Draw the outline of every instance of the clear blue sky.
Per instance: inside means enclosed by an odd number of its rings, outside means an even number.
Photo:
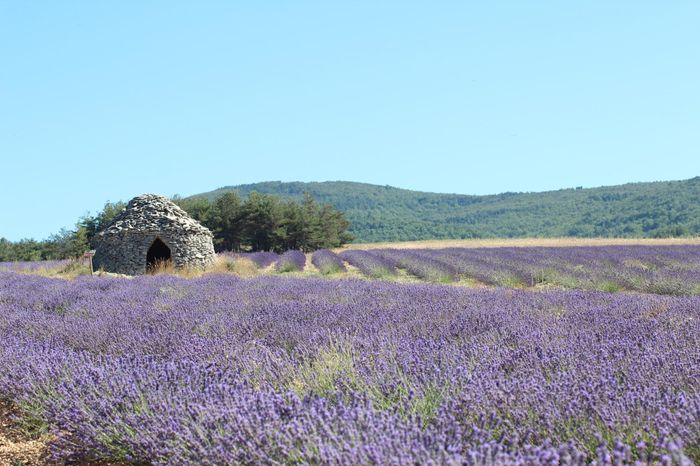
[[[125,200],[145,192],[188,195],[230,185],[268,180],[301,181],[352,180],[429,191],[477,194],[689,178],[700,174],[700,4],[698,0],[610,1],[322,1],[178,2],[174,1],[38,2],[1,0],[0,9],[0,235],[14,240],[24,237],[44,238],[64,226],[70,227],[82,213],[99,210],[106,200]]]

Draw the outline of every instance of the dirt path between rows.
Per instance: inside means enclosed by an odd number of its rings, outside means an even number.
[[[0,465],[15,466],[43,466],[51,464],[46,458],[50,436],[46,435],[36,438],[32,438],[22,431],[18,426],[15,420],[17,413],[9,404],[0,402]]]

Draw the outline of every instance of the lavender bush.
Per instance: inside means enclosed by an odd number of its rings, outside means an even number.
[[[260,268],[265,268],[275,263],[279,259],[279,255],[277,253],[268,251],[259,251],[246,254],[244,256],[252,261]]]
[[[241,259],[239,258],[247,259],[254,263],[259,269],[266,268],[279,260],[279,255],[277,253],[268,251],[246,252],[237,252],[225,251],[217,253],[219,256],[226,257],[233,259]]]
[[[306,262],[306,257],[303,252],[296,250],[290,250],[279,256],[275,266],[277,272],[282,272],[301,271],[304,269]]]
[[[36,423],[43,422],[57,437],[52,455],[64,462],[119,461],[160,465],[281,464],[689,464],[700,459],[700,297],[689,297],[574,291],[538,291],[466,288],[357,280],[296,279],[280,277],[241,279],[227,274],[185,279],[169,276],[147,276],[130,279],[82,277],[72,281],[0,272],[0,397],[19,405]]]
[[[314,252],[311,260],[313,265],[323,274],[331,274],[341,272],[345,272],[346,268],[342,260],[338,255],[331,251],[326,249],[322,249]]]

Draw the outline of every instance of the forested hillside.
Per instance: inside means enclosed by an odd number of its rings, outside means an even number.
[[[319,203],[329,203],[345,213],[357,242],[363,242],[484,237],[554,237],[565,236],[588,237],[658,237],[700,235],[700,176],[684,181],[634,183],[616,186],[582,189],[567,189],[537,193],[507,193],[483,196],[429,193],[354,182],[267,182],[221,188],[201,195],[212,200],[231,190],[244,197],[253,191],[301,200],[304,192],[309,192]]]

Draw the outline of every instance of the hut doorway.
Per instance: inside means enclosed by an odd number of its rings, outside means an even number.
[[[147,252],[147,271],[151,272],[161,268],[167,267],[171,262],[171,253],[170,249],[160,238],[156,238],[150,247]]]

